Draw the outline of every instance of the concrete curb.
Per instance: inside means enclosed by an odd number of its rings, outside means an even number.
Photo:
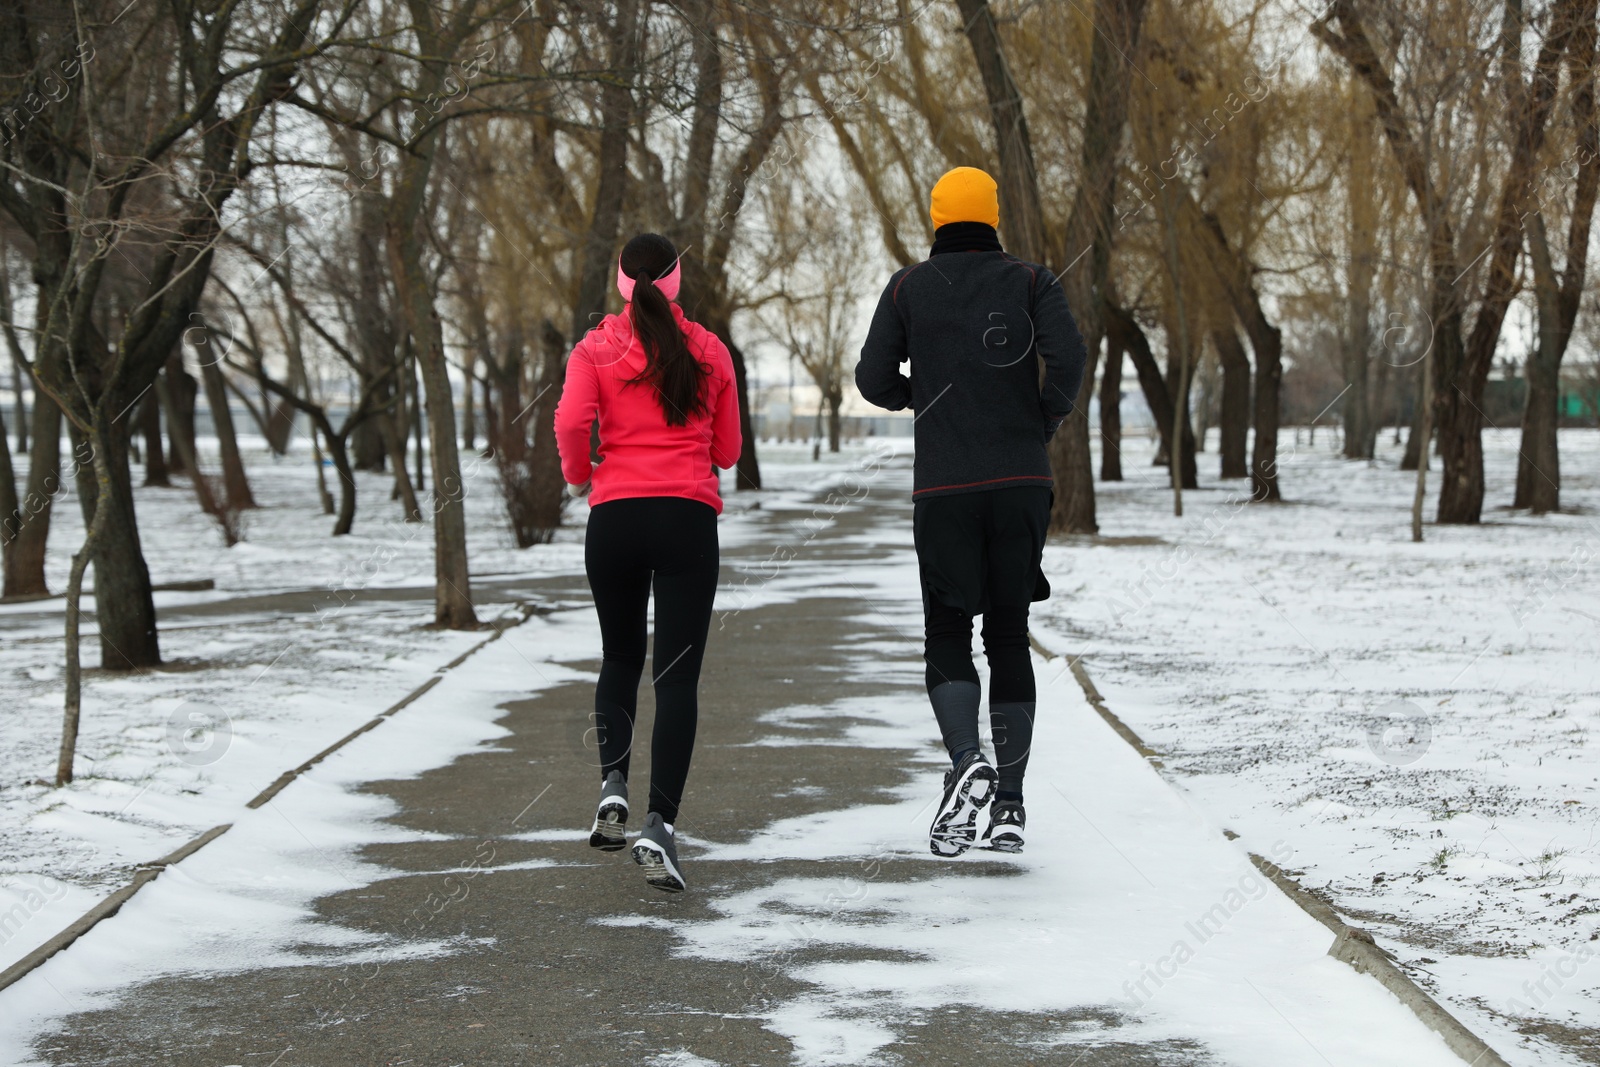
[[[156,878],[169,866],[179,862],[230,829],[232,824],[222,824],[206,831],[162,858],[137,867],[132,881],[103,900],[52,938],[0,973],[0,991],[9,986],[71,944],[101,921],[117,913],[123,904],[141,888]]]
[[[1253,852],[1248,853],[1251,862],[1296,905],[1336,935],[1327,953],[1382,984],[1431,1029],[1440,1034],[1448,1047],[1472,1067],[1511,1067],[1496,1051],[1429,995],[1393,963],[1367,930],[1346,924],[1331,907],[1268,860]],[[1167,774],[1159,754],[1144,743],[1132,729],[1110,711],[1082,664],[1082,656],[1067,657],[1046,648],[1030,633],[1030,646],[1047,660],[1065,659],[1090,704],[1110,727],[1166,778]],[[1225,831],[1230,840],[1238,836]]]
[[[69,946],[100,922],[112,916],[143,887],[156,879],[164,870],[190,856],[232,828],[229,823],[212,827],[160,859],[136,866],[132,881],[108,896],[47,941],[0,973],[0,990],[4,990]],[[541,612],[530,602],[524,602],[517,614],[493,622],[494,633],[437,669],[433,675],[393,705],[300,765],[281,775],[246,804],[247,809],[259,809],[295,779],[336,751],[409,705],[436,686],[444,675],[513,628]]]
[[[1344,923],[1329,905],[1308,891],[1269,860],[1251,851],[1249,857],[1256,867],[1307,913],[1330,929],[1336,936],[1329,955],[1374,978],[1404,1003],[1427,1025],[1441,1035],[1448,1046],[1466,1062],[1477,1067],[1510,1067],[1501,1056],[1416,984],[1394,964],[1368,931]]]
[[[152,584],[151,592],[165,592],[169,591],[182,592],[209,591],[215,588],[215,579],[202,579],[184,580]],[[65,598],[64,591],[53,594],[48,593],[26,594],[0,598],[0,605],[28,603]],[[93,597],[94,593],[93,588],[87,588],[83,591],[85,596]]]
[[[494,624],[494,633],[436,670],[434,675],[393,705],[298,766],[282,774],[246,804],[247,809],[258,809],[268,802],[298,777],[361,735],[375,728],[425,694],[441,681],[444,675],[480,650],[496,640],[511,628],[525,622],[537,611],[530,602],[520,606],[520,617],[503,618]]]

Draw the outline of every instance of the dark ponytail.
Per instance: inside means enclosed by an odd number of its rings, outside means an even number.
[[[654,386],[668,425],[685,426],[690,417],[705,412],[707,405],[702,383],[709,373],[707,368],[690,352],[667,299],[654,281],[670,273],[678,259],[677,251],[667,238],[648,232],[632,238],[623,249],[620,260],[621,271],[635,282],[631,303],[633,329],[646,355],[646,369],[632,382]]]

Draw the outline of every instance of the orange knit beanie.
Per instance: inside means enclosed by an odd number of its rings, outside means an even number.
[[[935,228],[952,222],[973,221],[998,227],[999,219],[997,185],[993,178],[981,169],[963,166],[952,169],[943,175],[934,186],[931,195],[930,215]]]

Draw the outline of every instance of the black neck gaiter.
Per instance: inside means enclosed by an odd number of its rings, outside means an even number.
[[[1003,251],[995,228],[984,223],[964,221],[947,223],[936,230],[930,256],[954,252],[985,251]]]

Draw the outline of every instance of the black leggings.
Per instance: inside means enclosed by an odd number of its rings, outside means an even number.
[[[653,680],[656,696],[656,716],[651,747],[652,778],[648,809],[670,823],[676,820],[692,756],[698,717],[697,688],[718,578],[719,556],[715,508],[699,501],[675,497],[644,497],[609,501],[592,507],[586,532],[585,564],[602,631],[603,661],[595,696],[595,725],[603,775],[616,768],[628,776],[637,707],[637,694],[646,655],[648,602],[653,584],[656,601]]]
[[[1029,605],[1018,606],[991,605],[982,617],[981,637],[991,676],[990,703],[1031,702],[1036,700],[1036,686],[1029,649],[1028,634]],[[979,677],[972,660],[973,616],[930,597],[926,605],[925,680],[929,692],[945,681],[966,681],[977,685]]]

